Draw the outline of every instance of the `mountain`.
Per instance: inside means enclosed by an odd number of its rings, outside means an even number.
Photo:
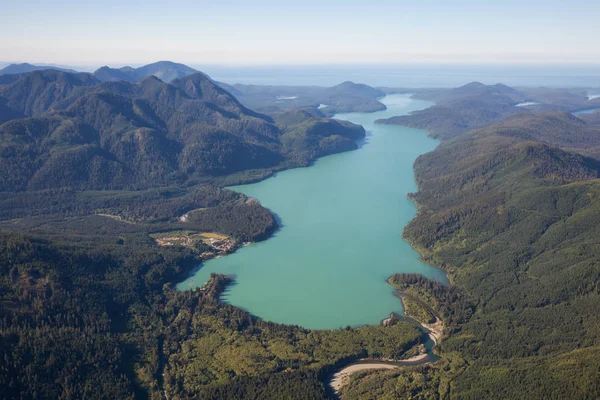
[[[72,70],[58,67],[50,65],[34,65],[26,63],[22,63],[20,64],[11,64],[7,66],[0,70],[0,75],[14,74],[18,74],[30,72],[34,71],[45,70],[49,69],[72,73],[77,73],[77,71]]]
[[[303,154],[307,162],[319,156],[353,150],[359,147],[356,141],[365,137],[365,131],[362,126],[343,121],[327,118],[325,114],[314,108],[292,110],[279,115],[275,121],[284,133],[280,140],[286,150],[296,153]]]
[[[519,102],[524,100],[524,96],[522,92],[503,84],[487,85],[475,81],[460,87],[449,89],[427,90],[419,92],[413,96],[415,98],[432,101],[438,104],[443,104],[467,98],[476,98],[496,96],[506,96],[515,102]]]
[[[524,99],[523,95],[518,91],[502,84],[492,85],[484,85],[478,82],[474,82],[452,90],[429,91],[414,97],[435,101],[436,104],[426,109],[413,112],[409,115],[393,117],[376,121],[377,123],[401,125],[415,128],[428,130],[433,137],[446,140],[472,130],[503,119],[511,115],[526,112],[522,107],[514,107]]]
[[[228,84],[218,82],[218,84],[233,94],[244,104],[256,110],[273,116],[291,110],[309,107],[319,108],[326,116],[331,116],[337,113],[350,112],[371,112],[383,110],[387,107],[377,100],[385,95],[384,91],[366,85],[354,83],[348,81],[332,87],[302,86],[283,86]]]
[[[305,165],[318,156],[356,148],[354,140],[364,136],[364,130],[352,124],[330,121],[323,116],[303,124],[276,126],[270,118],[246,108],[234,97],[201,72],[166,83],[151,75],[137,83],[119,81],[102,83],[90,74],[72,74],[56,71],[37,71],[21,75],[18,80],[0,87],[0,106],[8,109],[13,118],[0,125],[0,191],[16,191],[68,187],[80,189],[140,189],[157,186],[178,185],[188,182],[227,176],[238,172],[254,170],[266,171],[293,165]],[[291,137],[305,137],[292,144]]]
[[[4,85],[0,85],[0,100],[15,113],[30,117],[37,116],[51,109],[63,109],[80,96],[87,92],[90,88],[100,83],[92,75],[85,73],[70,73],[54,70],[41,70],[18,75],[11,75],[11,81]]]
[[[325,91],[326,95],[330,97],[343,95],[346,96],[368,98],[374,98],[381,97],[385,96],[385,93],[379,89],[369,86],[365,84],[355,83],[350,81],[346,81],[342,83],[326,89]]]
[[[472,132],[476,136],[491,136],[495,135],[514,138],[523,141],[534,141],[595,157],[600,157],[600,126],[588,123],[570,113],[554,111],[547,112],[519,114]]]
[[[103,66],[96,70],[93,74],[95,78],[101,81],[125,81],[134,83],[138,81],[140,77],[133,68],[126,67],[119,69],[111,68],[107,66]]]
[[[185,65],[168,61],[161,61],[136,68],[128,67],[124,67],[117,69],[104,66],[94,72],[94,76],[101,81],[118,81],[122,80],[130,82],[136,82],[148,76],[155,76],[161,80],[168,83],[175,79],[182,78],[199,72]]]
[[[169,82],[175,79],[182,78],[199,72],[198,71],[185,65],[168,61],[161,61],[137,68],[136,72],[142,76],[148,76],[153,75],[165,82]]]
[[[593,107],[592,101],[588,100],[587,91],[580,88],[571,89],[567,88],[546,88],[548,87],[532,88],[519,88],[524,95],[528,102],[536,103],[527,108],[536,111],[546,111],[550,110],[563,111],[568,111],[570,112]]]
[[[600,128],[600,110],[598,110],[592,113],[579,115],[578,118],[584,121],[590,125],[591,126],[598,128]]]

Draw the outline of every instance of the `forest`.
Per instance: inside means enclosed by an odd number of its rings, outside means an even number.
[[[327,331],[312,331],[298,327],[264,322],[239,309],[219,302],[219,295],[232,280],[226,276],[213,276],[205,287],[185,292],[176,291],[171,282],[194,266],[193,252],[186,248],[153,246],[136,232],[119,231],[99,233],[83,242],[73,241],[74,229],[53,240],[14,233],[3,234],[0,247],[2,318],[0,322],[0,384],[3,398],[162,398],[163,394],[171,398],[297,398],[326,398],[327,392],[323,382],[334,366],[364,357],[403,357],[411,354],[422,339],[421,332],[409,323],[397,323],[391,327],[373,326]]]
[[[281,169],[308,165],[319,156],[356,149],[354,140],[365,136],[362,127],[313,115],[292,124],[275,124],[271,117],[257,113],[245,107],[233,96],[202,73],[195,73],[166,83],[151,75],[135,83],[123,81],[100,81],[90,74],[43,70],[17,75],[6,75],[12,78],[0,83],[0,190],[9,192],[66,188],[81,190],[142,190],[154,187],[186,186],[218,180],[233,174],[253,171],[264,176]]]
[[[412,370],[357,373],[342,391],[342,398],[361,398],[375,392],[378,398],[426,398],[493,399],[520,398],[591,399],[600,397],[600,365],[599,361],[600,325],[597,310],[600,305],[600,179],[600,165],[597,159],[585,157],[596,144],[598,127],[561,112],[522,115],[446,140],[432,152],[419,157],[414,165],[419,191],[410,195],[420,210],[405,229],[404,236],[421,254],[424,261],[443,268],[448,272],[451,286],[445,287],[419,276],[396,275],[390,278],[391,285],[426,304],[441,315],[445,324],[444,338],[437,348],[442,359],[433,365]]]

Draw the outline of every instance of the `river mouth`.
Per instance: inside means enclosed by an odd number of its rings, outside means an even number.
[[[233,254],[206,262],[177,288],[183,290],[203,285],[212,272],[236,276],[236,285],[223,294],[222,299],[265,320],[317,329],[332,329],[349,326],[375,325],[392,312],[402,315],[402,306],[385,280],[394,273],[419,273],[442,282],[447,282],[444,271],[421,262],[418,254],[401,236],[404,226],[415,216],[416,208],[406,195],[417,190],[412,166],[418,156],[434,149],[438,145],[425,131],[391,125],[376,125],[373,121],[429,107],[431,103],[413,99],[407,94],[388,96],[381,100],[389,109],[380,112],[339,114],[334,117],[363,125],[369,134],[366,141],[358,150],[321,158],[312,167],[289,170],[258,183],[229,188],[257,199],[281,218],[283,226],[272,238],[240,249]]]

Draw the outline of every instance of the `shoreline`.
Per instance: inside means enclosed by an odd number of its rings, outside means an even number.
[[[409,222],[404,228],[401,237],[413,250],[419,254],[419,260],[423,263],[431,266],[445,272],[445,276],[448,282],[448,286],[453,284],[452,275],[451,275],[453,271],[436,264],[428,262],[426,258],[429,254],[426,254],[426,249],[420,247],[406,236],[405,232],[408,225],[418,216],[421,211],[422,207],[410,193],[406,197],[416,206],[417,211],[413,217]],[[417,191],[419,186],[417,182]],[[414,166],[413,171],[414,173]]]

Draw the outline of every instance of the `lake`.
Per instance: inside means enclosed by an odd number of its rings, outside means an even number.
[[[398,126],[373,124],[376,119],[405,114],[415,110],[427,108],[432,103],[410,99],[410,95],[390,95],[381,100],[389,109],[380,112],[340,114],[335,118],[348,120],[364,126],[369,134],[358,150],[321,158],[313,166],[285,171],[256,184],[238,186],[230,188],[255,198],[277,215],[281,222],[281,227],[272,238],[240,249],[233,254],[206,262],[188,279],[177,286],[182,290],[202,285],[212,272],[236,275],[236,283],[225,292],[222,299],[268,321],[297,325],[313,329],[328,329],[378,323],[392,312],[402,313],[402,306],[385,279],[395,272],[419,273],[447,283],[444,271],[418,261],[420,257],[401,236],[404,226],[415,216],[416,208],[406,195],[417,190],[412,167],[417,156],[435,149],[437,141],[427,137],[427,132]]]

